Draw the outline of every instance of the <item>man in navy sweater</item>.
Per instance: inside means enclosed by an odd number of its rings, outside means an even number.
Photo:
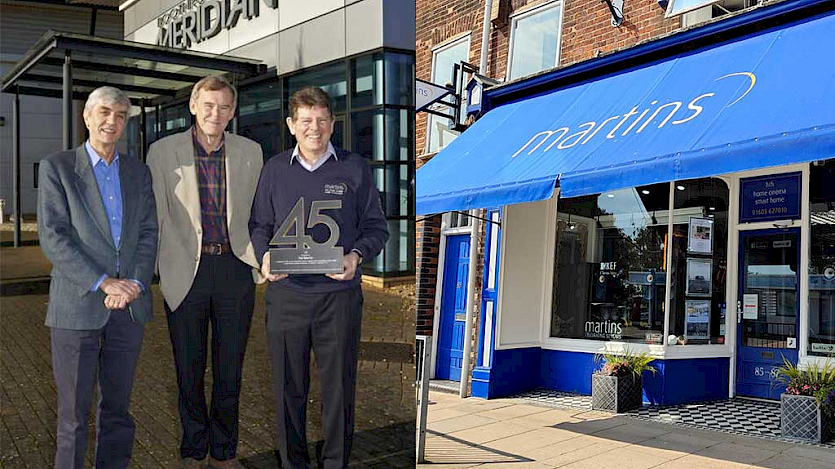
[[[256,257],[262,261],[262,272],[270,282],[266,292],[267,332],[273,368],[279,453],[283,469],[306,469],[310,466],[305,429],[311,347],[315,351],[322,390],[323,425],[325,434],[320,463],[324,469],[347,468],[354,425],[354,404],[362,309],[361,264],[375,257],[382,249],[388,237],[387,225],[368,162],[359,155],[334,148],[330,142],[334,121],[330,95],[317,87],[307,87],[295,93],[290,100],[290,115],[286,123],[298,142],[293,150],[276,155],[264,165],[255,195],[249,226]],[[310,236],[315,243],[323,244],[333,235],[327,224],[335,223],[339,227],[336,245],[343,250],[343,272],[335,274],[301,275],[270,274],[269,242],[287,218],[297,217],[294,237]],[[300,200],[304,211],[293,211]]]

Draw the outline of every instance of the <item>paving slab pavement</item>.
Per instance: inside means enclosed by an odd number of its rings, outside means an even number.
[[[552,468],[579,469],[829,469],[835,468],[835,450],[814,446],[663,424],[581,409],[561,409],[533,406],[518,400],[508,399],[483,400],[475,398],[461,399],[455,395],[430,391],[425,462],[416,466],[421,469],[468,469],[478,467],[483,469]]]
[[[414,289],[382,290],[366,285],[356,407],[356,426],[351,463],[352,468],[405,468],[415,466],[414,341]],[[0,299],[0,456],[0,468],[51,468],[55,447],[55,389],[52,376],[49,331],[43,324],[48,298],[46,294],[4,295]],[[170,342],[158,287],[154,284],[156,320],[147,325],[133,392],[131,410],[137,428],[131,468],[178,468],[179,423],[177,413],[177,387]],[[271,372],[264,327],[263,285],[257,289],[256,308],[244,363],[242,390],[240,439],[238,453],[247,468],[270,469],[278,467],[273,454],[275,431]],[[318,376],[312,375],[308,422],[311,456],[316,442],[322,438]],[[4,267],[7,261],[6,251],[13,248],[3,248],[0,253]],[[211,374],[207,369],[207,397],[210,393]],[[93,446],[91,441],[88,453],[89,466]]]

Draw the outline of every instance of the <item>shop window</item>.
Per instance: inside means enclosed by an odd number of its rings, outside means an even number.
[[[532,10],[519,14],[512,18],[509,59],[508,78],[510,80],[534,74],[538,72],[556,67],[558,63],[561,28],[561,18],[562,2],[552,2]]]
[[[667,222],[669,198],[669,184],[665,183],[603,193],[598,195],[559,200],[552,297],[551,337],[662,344],[666,276],[665,263],[668,249]]]
[[[470,37],[467,36],[443,46],[433,51],[433,59],[431,81],[441,86],[452,84],[452,77],[454,64],[469,60]],[[434,153],[450,143],[459,133],[451,130],[452,120],[428,114],[426,131],[427,139],[426,153]],[[442,112],[452,113],[452,109],[447,109]]]
[[[835,159],[813,164],[810,170],[810,216],[811,232],[809,282],[809,338],[808,351],[810,355],[827,356],[835,354]]]
[[[726,317],[728,308],[726,302],[729,189],[724,181],[714,178],[699,179],[675,182],[673,232],[671,247],[670,292],[670,335],[668,345],[724,343],[726,339]]]

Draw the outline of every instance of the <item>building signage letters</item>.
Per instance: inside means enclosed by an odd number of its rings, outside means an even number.
[[[603,339],[622,339],[622,325],[619,323],[607,320],[605,321],[586,321],[584,327],[584,334],[586,338]]]
[[[740,194],[740,223],[748,222],[795,219],[800,219],[801,172],[796,172],[776,175],[742,179]]]
[[[188,48],[195,44],[211,38],[218,34],[222,28],[229,29],[234,28],[242,17],[249,19],[259,16],[260,10],[259,0],[186,0],[170,9],[157,18],[158,31],[157,45],[181,48]],[[278,0],[260,0],[267,7],[273,9],[278,8]]]
[[[552,130],[545,130],[534,135],[512,155],[513,159],[526,151],[529,156],[544,146],[543,153],[552,149],[563,150],[579,145],[584,145],[596,137],[600,139],[613,139],[626,136],[633,132],[639,134],[646,130],[661,129],[667,125],[681,125],[698,118],[709,104],[715,93],[707,92],[693,98],[685,105],[683,101],[673,101],[657,107],[658,101],[653,99],[644,110],[641,105],[635,106],[627,112],[600,120],[591,121],[581,124],[575,130],[565,126]],[[745,77],[749,81],[747,89],[728,106],[734,105],[746,96],[753,88],[756,82],[756,76],[749,72],[736,72],[717,78],[716,81],[732,77]],[[661,119],[656,127],[649,127],[657,118]]]

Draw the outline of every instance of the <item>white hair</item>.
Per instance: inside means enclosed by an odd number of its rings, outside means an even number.
[[[130,100],[124,92],[114,87],[108,86],[104,86],[96,89],[90,93],[84,107],[84,111],[88,112],[94,108],[98,104],[103,103],[123,105],[130,109],[131,105]]]

